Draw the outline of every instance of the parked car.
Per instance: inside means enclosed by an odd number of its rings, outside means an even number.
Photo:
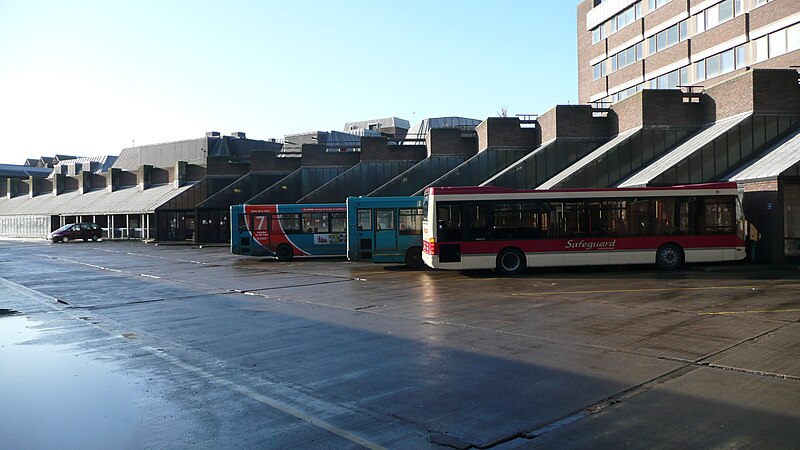
[[[67,242],[71,240],[83,239],[85,241],[96,241],[102,237],[102,230],[96,223],[78,223],[65,225],[58,229],[48,234],[48,239],[55,243],[58,242]]]

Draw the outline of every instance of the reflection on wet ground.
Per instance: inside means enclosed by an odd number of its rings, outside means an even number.
[[[138,425],[141,419],[136,403],[141,390],[121,373],[115,364],[96,360],[72,346],[36,343],[43,333],[35,329],[36,323],[10,309],[0,309],[0,398],[2,402],[0,409],[0,449],[43,449],[47,448],[78,449],[141,448],[142,437]]]

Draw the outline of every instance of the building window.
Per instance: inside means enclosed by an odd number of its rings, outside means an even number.
[[[787,28],[772,33],[755,40],[755,53],[754,62],[757,63],[800,49],[800,22]]]
[[[794,51],[800,49],[800,23],[799,23],[792,26],[787,29],[787,52]]]
[[[769,35],[769,57],[772,58],[786,53],[787,46],[786,37],[786,30],[782,30],[777,32],[776,32]]]
[[[593,66],[593,79],[596,80],[605,76],[606,76],[606,61],[608,60],[605,60]]]
[[[743,13],[742,0],[725,0],[715,5],[710,7],[694,16],[696,33],[700,33],[727,21]]]
[[[675,89],[681,86],[690,84],[688,66],[687,66],[652,79],[648,83],[649,89]]]
[[[643,43],[640,42],[610,57],[612,66],[611,68],[611,72],[624,68],[640,60],[644,57],[643,50]]]
[[[648,3],[648,11],[653,11],[665,5],[671,1],[672,0],[649,0]]]
[[[641,2],[636,2],[635,4],[612,17],[592,30],[592,44],[596,44],[596,43],[637,20],[642,17]]]
[[[648,41],[649,54],[653,54],[687,39],[688,37],[688,31],[687,20],[685,20],[664,30],[649,38]]]
[[[746,58],[745,45],[737,47],[709,57],[696,63],[695,68],[695,82],[703,81],[732,71],[744,67],[747,63]]]

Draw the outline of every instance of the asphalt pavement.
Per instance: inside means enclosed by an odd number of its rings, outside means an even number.
[[[800,434],[800,267],[741,264],[692,265],[669,273],[650,267],[539,269],[514,277],[499,277],[490,271],[458,272],[406,269],[401,266],[350,262],[339,258],[299,258],[287,263],[232,255],[224,247],[158,246],[136,242],[74,242],[54,245],[39,241],[0,240],[0,328],[17,331],[0,334],[0,363],[17,368],[0,375],[0,397],[16,398],[26,414],[42,414],[35,424],[11,407],[0,420],[0,447],[34,444],[54,448],[548,448],[706,448],[710,447],[797,448]],[[59,386],[81,396],[59,398]],[[64,354],[81,363],[65,364]]]

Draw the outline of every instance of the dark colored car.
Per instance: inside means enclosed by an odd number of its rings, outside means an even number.
[[[48,239],[55,243],[56,242],[67,242],[71,240],[83,239],[85,242],[90,240],[95,241],[102,237],[102,230],[96,223],[77,223],[75,224],[68,224],[48,234]]]

